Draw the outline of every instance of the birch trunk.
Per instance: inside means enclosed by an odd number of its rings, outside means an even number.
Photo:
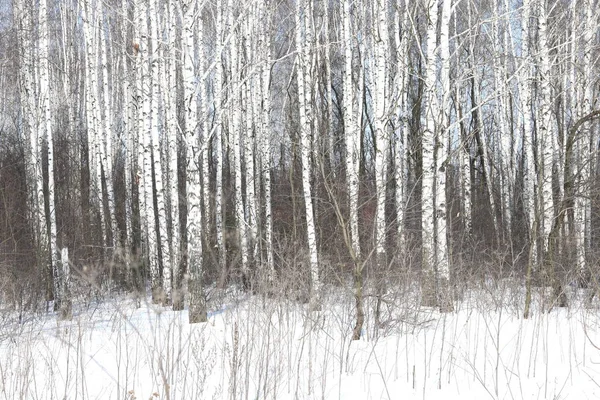
[[[500,148],[500,159],[501,182],[502,219],[504,230],[504,242],[510,241],[512,237],[512,209],[511,198],[513,191],[514,167],[512,149],[512,132],[509,131],[506,115],[507,105],[507,90],[509,83],[506,81],[507,77],[506,61],[501,59],[494,69],[494,78],[498,98],[497,105],[499,110],[498,115],[498,129]],[[494,15],[493,38],[495,53],[501,54],[503,50],[508,52],[505,30],[502,25],[500,0],[495,0],[494,5]]]
[[[160,64],[164,62],[159,55],[158,37],[160,33],[157,20],[158,16],[157,0],[150,0],[149,14],[150,20],[150,40],[152,49],[151,66],[151,112],[148,117],[149,121],[151,147],[154,176],[154,185],[157,210],[158,228],[156,245],[161,247],[162,253],[157,249],[157,254],[160,258],[159,267],[162,261],[162,276],[161,289],[154,300],[166,304],[171,301],[171,290],[172,276],[170,247],[168,242],[166,209],[165,202],[165,192],[162,174],[161,150],[160,115],[161,109],[160,104],[161,98],[160,87],[165,85],[161,81],[162,76],[159,72]]]
[[[396,96],[398,104],[395,114],[397,118],[397,135],[395,139],[394,180],[395,178],[395,204],[397,224],[397,244],[399,252],[404,252],[406,244],[405,222],[406,204],[407,164],[406,160],[407,154],[408,126],[409,115],[408,98],[408,75],[407,71],[408,65],[407,60],[409,47],[408,34],[408,16],[409,10],[405,8],[401,26],[399,25],[400,21],[400,16],[397,8],[394,15],[394,35],[396,46],[396,63],[397,67],[394,88],[398,91]]]
[[[254,90],[253,86],[256,84],[255,74],[250,72],[251,65],[254,60],[252,58],[254,51],[251,38],[251,30],[253,27],[253,12],[249,12],[246,16],[243,26],[244,33],[243,42],[244,44],[242,53],[246,54],[244,70],[245,68],[246,74],[242,90],[244,121],[245,131],[243,135],[242,151],[244,155],[245,173],[245,197],[246,232],[249,251],[249,255],[252,265],[257,262],[257,229],[255,177],[255,154],[254,156],[256,120]]]
[[[262,179],[264,190],[264,221],[266,256],[267,280],[272,283],[275,277],[275,272],[273,254],[273,229],[272,206],[271,170],[272,166],[271,159],[270,121],[271,105],[269,89],[270,85],[270,73],[271,61],[270,44],[266,36],[262,36],[262,44],[258,47],[263,49],[263,55],[264,59],[261,68],[260,92],[262,101],[261,117],[260,142],[262,169]],[[271,18],[266,8],[263,8],[264,15],[262,20]]]
[[[440,51],[442,103],[440,112],[437,114],[441,116],[441,124],[437,138],[436,170],[437,178],[437,183],[435,191],[436,222],[436,261],[439,283],[438,304],[443,311],[452,311],[452,303],[449,288],[450,275],[449,256],[449,249],[447,237],[447,212],[446,177],[449,161],[448,147],[450,116],[450,97],[451,93],[450,80],[450,59],[449,28],[452,0],[444,0],[440,5],[442,10],[440,28]]]
[[[102,123],[101,129],[102,145],[100,150],[102,169],[104,173],[104,184],[106,188],[108,205],[108,220],[109,224],[106,244],[115,250],[118,244],[117,223],[115,213],[115,201],[113,183],[113,132],[110,95],[109,86],[108,59],[108,54],[110,43],[109,30],[100,23],[100,30],[104,32],[103,39],[103,45],[98,46],[101,52],[102,85],[99,89],[103,94]],[[112,243],[108,242],[108,238],[112,239]]]
[[[385,238],[386,232],[385,205],[386,201],[387,162],[389,138],[384,130],[387,120],[387,109],[385,89],[387,85],[386,79],[387,75],[386,54],[389,50],[389,44],[386,9],[386,2],[382,0],[376,0],[376,17],[373,28],[374,42],[374,78],[373,110],[376,146],[375,153],[375,172],[377,205],[376,210],[375,236],[376,258],[379,270],[382,271],[386,264]]]
[[[202,192],[200,177],[200,140],[198,128],[196,85],[194,62],[195,58],[194,23],[202,23],[195,20],[196,8],[197,4],[195,0],[188,0],[183,6],[183,35],[182,39],[183,55],[183,76],[185,111],[185,133],[187,160],[186,183],[188,248],[187,247],[188,258],[190,302],[189,323],[205,322],[207,318],[205,300],[203,290],[203,275],[202,218],[201,202]]]
[[[343,106],[344,128],[346,147],[346,175],[350,207],[349,216],[351,232],[351,236],[353,253],[352,257],[357,269],[361,251],[360,246],[358,220],[358,200],[359,178],[358,174],[360,153],[359,133],[357,129],[358,122],[355,119],[355,113],[359,116],[361,114],[355,111],[355,103],[352,78],[353,45],[351,32],[350,1],[344,0],[343,5],[343,35],[344,57],[343,88]],[[362,100],[359,96],[358,103],[360,104]]]
[[[49,290],[53,291],[55,303],[54,307],[56,311],[71,303],[62,304],[62,276],[58,258],[55,191],[54,172],[54,139],[52,129],[52,116],[50,106],[51,88],[50,84],[48,27],[47,4],[46,0],[40,0],[38,12],[39,52],[38,64],[39,72],[39,104],[38,109],[41,114],[38,118],[38,145],[40,150],[44,141],[47,147],[48,164],[47,168],[48,180],[48,210],[45,214],[45,223],[43,227],[48,229],[49,235],[49,257],[46,277]],[[38,206],[44,207],[43,187],[42,181],[38,181]],[[38,163],[42,164],[41,156]]]
[[[434,154],[435,148],[437,104],[435,88],[436,66],[436,31],[438,14],[436,1],[430,0],[428,6],[428,19],[426,39],[426,58],[425,63],[426,67],[424,81],[425,125],[422,137],[422,162],[423,166],[421,199],[422,207],[422,268],[423,272],[422,283],[422,304],[429,306],[436,306],[435,279],[436,252],[435,239],[435,214],[434,183],[436,175]]]
[[[127,282],[131,287],[133,282],[131,259],[131,253],[133,249],[133,224],[132,220],[133,208],[133,190],[132,183],[133,161],[132,157],[133,151],[132,134],[133,136],[135,102],[131,87],[131,80],[130,75],[132,71],[129,64],[129,59],[131,44],[127,39],[128,35],[129,6],[128,0],[122,0],[121,5],[121,11],[123,15],[123,21],[121,27],[122,47],[122,74],[124,78],[122,87],[123,125],[123,136],[125,164],[124,176],[125,188],[125,224],[123,257],[125,261],[127,273]]]
[[[156,228],[156,214],[154,204],[152,153],[152,114],[153,76],[149,72],[151,58],[148,47],[148,38],[147,3],[142,0],[136,6],[138,18],[139,39],[138,46],[138,57],[140,58],[138,76],[138,100],[142,111],[138,113],[139,121],[139,133],[141,149],[140,155],[142,168],[142,173],[140,197],[143,197],[140,214],[144,223],[148,265],[150,273],[152,297],[154,302],[159,302],[161,287],[158,253],[158,232]],[[159,169],[156,175],[161,174]]]
[[[49,240],[45,223],[42,163],[41,150],[37,139],[38,135],[37,118],[36,112],[38,108],[35,101],[37,95],[34,70],[35,66],[33,54],[33,22],[32,13],[34,8],[24,0],[18,0],[15,4],[15,17],[20,24],[18,32],[20,57],[20,68],[19,72],[20,86],[20,96],[23,113],[22,121],[25,152],[27,158],[26,162],[28,186],[28,207],[33,226],[34,242],[37,250],[36,259],[39,270],[39,276],[45,292],[46,300],[51,300],[52,288],[48,286],[49,272],[48,268],[49,252]]]
[[[546,0],[539,0],[538,31],[539,49],[540,53],[539,64],[539,70],[541,93],[540,118],[537,122],[539,127],[537,140],[538,168],[539,166],[538,177],[539,205],[541,213],[541,237],[545,254],[549,249],[549,236],[554,217],[554,210],[552,190],[552,173],[554,153],[557,148],[556,134],[551,121],[552,116],[551,113],[552,101],[551,97],[550,66],[549,50],[547,40],[547,27]]]
[[[248,250],[248,238],[246,220],[243,198],[241,154],[240,134],[241,126],[241,109],[240,98],[241,86],[239,60],[240,47],[238,43],[239,38],[237,38],[234,33],[230,40],[230,66],[231,70],[230,75],[230,91],[229,95],[231,111],[230,130],[230,138],[232,155],[234,162],[235,212],[239,237],[239,242],[241,257],[241,266],[242,278],[246,287],[250,286],[249,285]],[[228,26],[233,30],[234,20],[234,1],[228,0],[227,10]]]
[[[216,25],[215,29],[216,33],[216,62],[214,84],[214,112],[215,116],[214,151],[214,167],[216,172],[215,183],[215,224],[218,254],[218,263],[220,272],[220,276],[218,286],[223,289],[227,276],[226,253],[223,222],[223,186],[222,188],[223,174],[222,122],[223,64],[222,65],[223,42],[224,38],[223,31],[223,17],[222,4],[221,0],[216,0]]]
[[[83,29],[86,46],[86,77],[85,81],[86,99],[87,142],[88,150],[88,164],[90,177],[89,196],[92,204],[99,214],[100,220],[100,229],[102,240],[102,247],[106,247],[106,233],[105,218],[102,195],[101,178],[101,169],[99,155],[98,137],[100,133],[100,106],[98,96],[98,64],[97,49],[99,40],[96,22],[98,17],[97,8],[90,2],[93,0],[86,0],[82,8]],[[92,226],[95,226],[95,218],[92,216]]]
[[[198,51],[198,58],[197,75],[199,76],[198,83],[198,88],[200,116],[199,117],[200,123],[202,144],[200,158],[201,156],[201,169],[200,174],[202,178],[203,228],[203,233],[205,248],[209,249],[210,243],[211,219],[210,178],[209,161],[211,142],[211,136],[208,129],[207,94],[206,86],[207,82],[205,70],[205,61],[208,56],[206,49],[207,42],[205,40],[203,23],[197,20],[194,26],[196,31],[196,35],[199,48]],[[207,258],[203,257],[203,263]]]
[[[166,112],[168,159],[168,183],[171,227],[170,246],[172,273],[172,285],[173,289],[172,298],[174,310],[182,310],[184,305],[181,282],[180,245],[181,247],[179,212],[178,147],[179,128],[177,118],[177,51],[176,47],[177,21],[176,15],[178,6],[174,0],[170,0],[167,5],[168,23],[168,34],[167,73],[164,91],[166,95]]]
[[[530,5],[529,0],[524,0],[523,5],[523,13],[521,29],[521,53],[523,61],[521,67],[521,73],[518,79],[520,105],[521,111],[521,118],[523,137],[523,152],[524,164],[523,181],[524,191],[523,195],[524,199],[524,208],[527,215],[527,219],[529,230],[529,257],[526,280],[526,298],[525,303],[524,318],[528,318],[531,299],[531,283],[534,270],[537,270],[538,259],[537,255],[537,214],[535,208],[534,185],[535,179],[533,131],[531,124],[532,91],[530,82],[531,76],[530,68],[528,65],[530,61],[529,38],[529,27]]]
[[[306,52],[304,48],[305,42],[305,33],[304,31],[307,5],[305,0],[299,0],[296,5],[296,11],[295,20],[296,24],[295,31],[295,41],[297,54],[296,61],[297,72],[296,75],[298,90],[299,110],[299,121],[301,145],[302,181],[307,229],[307,236],[310,264],[311,287],[310,296],[310,308],[315,311],[320,309],[320,301],[319,297],[320,289],[319,267],[312,197],[312,190],[310,178],[311,164],[310,155],[311,151],[310,122],[307,118],[307,107],[309,107],[309,101],[308,94],[305,89],[306,83],[305,81],[308,73],[307,68]]]
[[[591,187],[591,158],[596,145],[592,126],[578,142],[580,172],[577,186],[578,190],[574,205],[575,217],[575,238],[577,253],[577,264],[580,275],[585,278],[588,274],[587,257],[591,241]],[[583,13],[584,23],[581,47],[583,55],[583,74],[578,90],[582,95],[580,111],[582,116],[592,111],[594,96],[593,59],[593,45],[594,27],[598,25],[593,12],[593,2],[589,0],[583,0]]]

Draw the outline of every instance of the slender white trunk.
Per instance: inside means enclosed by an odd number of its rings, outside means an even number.
[[[256,100],[254,95],[256,82],[256,74],[248,72],[252,66],[254,51],[251,38],[251,30],[253,27],[253,12],[249,12],[246,16],[243,26],[244,35],[243,40],[244,45],[242,53],[246,53],[245,66],[246,74],[242,90],[242,99],[243,97],[242,109],[244,113],[244,131],[242,144],[245,164],[245,211],[247,228],[246,230],[249,253],[252,257],[252,262],[257,263],[258,248],[256,240],[258,234],[257,229],[255,177],[255,160],[254,151],[255,143],[256,115],[255,108]]]
[[[531,118],[532,96],[530,78],[531,73],[529,65],[530,61],[529,40],[529,19],[530,11],[529,0],[524,0],[521,33],[521,52],[522,58],[521,73],[518,80],[519,86],[519,95],[523,136],[524,178],[524,206],[528,221],[531,248],[530,251],[530,262],[532,266],[537,266],[537,249],[535,233],[536,219],[534,189],[535,175],[535,171],[533,155],[533,132],[531,124]]]
[[[310,122],[307,118],[307,107],[309,107],[309,101],[308,94],[305,89],[306,84],[305,80],[308,73],[307,68],[306,52],[303,46],[306,44],[304,30],[307,5],[305,0],[298,0],[296,7],[296,11],[295,20],[296,24],[295,31],[295,41],[297,54],[296,61],[297,72],[296,74],[298,90],[300,138],[301,143],[302,178],[305,209],[305,214],[307,226],[307,237],[310,261],[311,291],[310,300],[311,308],[318,308],[320,287],[319,269],[313,206],[312,199],[311,176],[311,162],[310,158],[311,148]]]
[[[152,294],[155,301],[159,301],[158,295],[161,288],[158,254],[158,232],[156,228],[156,216],[154,204],[152,160],[152,116],[153,76],[149,73],[150,63],[150,58],[148,46],[148,23],[146,15],[147,6],[146,2],[141,0],[137,9],[139,35],[140,41],[138,42],[140,63],[139,64],[138,99],[141,103],[141,110],[139,114],[139,133],[141,141],[141,149],[140,156],[143,167],[140,195],[143,199],[140,212],[144,223],[148,263],[150,273]],[[160,169],[156,174],[160,174]]]
[[[183,55],[183,73],[185,116],[185,135],[187,155],[186,188],[187,207],[188,257],[190,302],[190,311],[189,315],[190,323],[206,321],[206,315],[202,287],[203,262],[202,231],[202,212],[201,207],[202,191],[200,177],[200,141],[198,125],[196,85],[194,62],[195,58],[194,23],[201,23],[200,20],[195,20],[196,6],[196,0],[190,0],[184,4],[183,13],[183,35],[182,39]]]
[[[546,0],[539,0],[538,31],[539,49],[540,53],[539,66],[539,71],[541,91],[540,118],[537,122],[539,127],[537,140],[538,150],[538,177],[539,205],[541,213],[541,230],[544,252],[548,251],[548,240],[554,217],[553,195],[552,188],[552,177],[553,159],[558,146],[555,132],[552,125],[552,102],[550,89],[550,61],[549,50],[547,40],[547,27]]]
[[[43,278],[47,268],[48,244],[47,231],[45,227],[43,195],[43,179],[41,161],[41,154],[37,139],[38,134],[35,111],[37,107],[35,103],[36,94],[35,92],[33,47],[32,33],[33,29],[32,16],[33,9],[26,4],[24,0],[17,0],[15,4],[15,18],[20,24],[18,33],[20,56],[20,95],[22,110],[23,137],[25,141],[28,188],[28,207],[33,226],[34,241],[38,252],[37,262],[40,269],[40,277]]]
[[[374,86],[373,103],[374,124],[376,145],[375,154],[375,171],[377,206],[376,210],[375,237],[376,257],[379,268],[384,267],[386,253],[385,248],[386,224],[385,214],[386,194],[388,145],[389,140],[385,127],[387,120],[387,106],[385,89],[387,85],[386,77],[387,73],[386,55],[389,51],[386,6],[385,0],[376,0],[376,18],[374,18],[373,34],[374,38],[374,78],[372,82]]]
[[[108,54],[110,43],[109,31],[100,21],[100,29],[104,34],[102,43],[99,47],[101,54],[102,86],[99,88],[103,94],[102,121],[102,130],[101,134],[102,138],[101,157],[102,168],[104,172],[104,180],[107,193],[108,207],[108,216],[110,233],[108,237],[112,238],[112,244],[106,243],[113,246],[113,250],[118,246],[117,225],[115,213],[115,206],[113,184],[113,135],[112,116],[111,112],[112,106],[110,99],[108,64]]]
[[[157,246],[160,244],[162,250],[162,254],[157,250],[157,255],[161,255],[162,267],[162,290],[161,297],[153,299],[163,302],[169,302],[171,299],[171,284],[172,278],[170,246],[168,242],[167,227],[167,221],[165,201],[165,189],[163,183],[161,155],[161,135],[161,119],[159,118],[161,110],[160,101],[161,103],[160,87],[166,85],[160,80],[163,76],[159,73],[160,65],[164,60],[160,57],[158,36],[161,35],[157,21],[158,15],[157,0],[150,0],[149,12],[150,24],[150,38],[152,53],[150,61],[151,65],[151,112],[147,117],[149,121],[149,139],[151,147],[154,177],[154,186],[156,199],[158,224],[158,232],[156,232]]]
[[[450,97],[451,93],[450,82],[450,57],[449,34],[449,21],[450,19],[452,0],[443,0],[440,6],[442,8],[440,28],[440,48],[441,78],[442,100],[441,109],[437,114],[441,116],[441,125],[438,131],[436,149],[437,164],[436,168],[437,180],[435,197],[436,217],[436,263],[439,277],[442,282],[448,282],[450,278],[449,255],[449,248],[447,238],[447,209],[446,186],[446,176],[449,163],[448,145],[450,117]]]
[[[214,135],[214,163],[216,175],[215,180],[215,224],[218,252],[219,267],[221,275],[221,284],[223,284],[226,277],[226,252],[223,225],[223,190],[222,186],[223,174],[222,126],[222,98],[223,84],[222,80],[223,72],[222,55],[224,47],[223,44],[224,37],[223,32],[223,13],[221,0],[216,0],[216,25],[215,29],[217,37],[216,40],[216,63],[214,83],[214,117],[216,125]]]
[[[592,187],[591,177],[593,153],[597,144],[593,131],[593,127],[589,127],[584,135],[578,140],[577,145],[579,155],[578,159],[579,175],[576,187],[578,191],[575,201],[575,232],[578,268],[583,277],[587,274],[587,254],[591,241],[591,211]],[[580,110],[580,117],[592,111],[595,82],[593,72],[593,47],[594,27],[597,27],[597,18],[594,18],[593,5],[592,0],[583,0],[583,14],[584,22],[581,49],[583,56],[583,75],[577,90],[583,95]]]
[[[171,228],[170,245],[173,287],[173,306],[177,308],[184,307],[180,291],[181,287],[180,278],[180,245],[179,197],[178,162],[178,146],[179,128],[177,118],[177,53],[176,49],[177,11],[177,5],[174,0],[170,0],[167,6],[168,20],[168,40],[167,67],[166,86],[163,90],[166,96],[166,112],[168,159],[168,182]]]
[[[121,33],[123,45],[122,64],[123,85],[122,102],[124,155],[125,161],[124,177],[125,185],[125,221],[124,244],[124,258],[126,265],[129,283],[132,283],[131,259],[130,254],[132,250],[133,238],[133,225],[132,221],[133,207],[132,184],[131,179],[133,168],[133,161],[132,157],[133,151],[132,135],[134,124],[134,116],[135,102],[131,87],[131,82],[130,73],[132,72],[129,65],[129,56],[131,47],[131,43],[127,40],[128,26],[129,4],[128,0],[122,0],[121,7],[121,11],[123,15],[123,19],[121,27]]]
[[[50,106],[51,89],[49,78],[49,53],[47,5],[46,0],[40,0],[38,25],[39,39],[39,57],[38,61],[39,67],[39,111],[38,140],[40,150],[42,142],[46,141],[48,162],[47,172],[48,176],[48,211],[45,215],[45,225],[50,233],[49,250],[49,269],[50,273],[47,277],[49,286],[53,287],[55,302],[61,306],[61,290],[62,286],[60,266],[58,262],[55,191],[54,184],[54,141],[52,129],[52,116]],[[42,196],[38,201],[38,206],[43,206],[43,186],[39,184],[38,189]],[[37,161],[41,163],[41,158]]]
[[[241,88],[239,65],[239,57],[240,47],[238,43],[239,38],[234,35],[230,38],[230,82],[229,103],[231,108],[230,131],[230,139],[232,155],[234,163],[233,174],[234,172],[235,210],[241,256],[241,269],[245,280],[248,276],[248,241],[246,220],[243,200],[242,179],[241,150],[240,140],[241,128],[241,106],[240,102]],[[234,18],[234,1],[228,0],[227,10],[228,26],[233,32]]]
[[[424,81],[424,92],[425,124],[422,139],[422,163],[423,167],[421,200],[422,206],[422,261],[425,287],[424,294],[424,302],[429,305],[435,303],[433,289],[434,271],[436,259],[435,252],[435,223],[434,214],[435,210],[434,193],[434,182],[436,175],[434,158],[436,129],[436,119],[437,102],[435,88],[436,66],[436,31],[438,15],[436,1],[430,0],[428,7],[428,19],[426,39],[426,67]]]
[[[262,180],[264,188],[264,218],[265,240],[267,263],[267,274],[269,281],[273,281],[275,274],[273,255],[273,233],[271,179],[271,156],[270,119],[271,107],[269,87],[270,85],[270,69],[271,65],[270,52],[270,44],[266,35],[262,35],[262,45],[258,47],[263,49],[263,62],[261,66],[261,72],[260,91],[262,103],[261,115],[260,144],[262,168]],[[263,19],[270,20],[271,16],[266,10],[266,6],[263,10]]]
[[[97,7],[90,2],[93,0],[86,0],[82,9],[83,25],[84,35],[86,46],[86,78],[85,82],[86,98],[86,110],[88,150],[88,164],[90,176],[89,196],[91,203],[99,213],[100,219],[100,227],[102,239],[102,246],[106,246],[106,235],[105,218],[102,198],[101,175],[101,168],[99,154],[98,136],[100,135],[100,107],[98,95],[98,62],[97,51],[99,39],[98,37],[97,20],[98,16]]]
[[[498,111],[498,131],[500,147],[500,176],[502,181],[501,190],[501,205],[503,220],[503,225],[506,239],[510,240],[512,236],[511,232],[512,222],[512,209],[511,198],[513,191],[513,186],[514,168],[512,150],[512,140],[506,116],[507,104],[507,91],[509,83],[506,81],[507,77],[506,61],[500,59],[494,67],[494,78],[498,99],[497,103]],[[506,40],[506,36],[500,15],[500,0],[494,0],[494,9],[493,38],[495,53],[501,53],[503,48],[508,51]]]
[[[343,5],[343,35],[344,61],[343,84],[343,107],[344,128],[346,147],[346,176],[348,189],[350,208],[350,223],[353,253],[353,258],[357,261],[360,257],[360,246],[358,220],[358,197],[359,181],[358,170],[360,155],[359,133],[357,127],[360,121],[355,121],[355,103],[352,76],[352,64],[353,54],[352,50],[353,46],[350,19],[350,0],[344,0]],[[356,102],[360,105],[363,99],[359,97]],[[356,115],[360,118],[360,114],[356,111]]]
[[[396,44],[396,62],[397,68],[394,89],[398,91],[396,96],[398,104],[398,107],[395,113],[397,120],[397,135],[395,139],[395,148],[394,177],[396,186],[395,191],[395,203],[397,223],[397,245],[400,252],[404,251],[406,242],[405,223],[406,204],[407,166],[407,151],[408,129],[409,112],[408,101],[408,75],[407,71],[408,65],[407,61],[409,48],[408,33],[409,22],[408,17],[409,10],[405,8],[401,26],[400,25],[400,19],[399,10],[396,8],[394,18],[394,36]],[[402,36],[400,31],[402,28]]]
[[[322,0],[322,5],[324,12],[323,32],[324,38],[324,53],[325,75],[325,98],[327,118],[327,129],[326,133],[328,140],[328,148],[330,168],[334,178],[336,176],[335,143],[333,116],[333,114],[332,80],[330,46],[331,46],[330,39],[329,14],[330,2],[327,0]]]
[[[206,43],[204,33],[203,24],[198,19],[194,26],[196,31],[196,35],[199,49],[198,54],[197,76],[199,77],[198,82],[198,90],[200,115],[199,115],[202,145],[201,155],[201,169],[200,174],[202,178],[203,215],[203,232],[206,246],[210,243],[211,211],[210,178],[209,159],[211,143],[211,138],[208,126],[208,116],[207,107],[208,103],[207,96],[205,66],[205,62],[208,56],[206,50]]]
[[[144,86],[148,79],[146,67],[144,59],[146,56],[144,52],[147,52],[147,45],[145,8],[142,0],[137,0],[134,4],[133,15],[137,17],[134,20],[134,37],[133,41],[134,71],[134,93],[135,111],[134,115],[135,125],[132,135],[133,146],[132,159],[135,163],[134,178],[134,183],[138,189],[138,207],[140,216],[141,246],[140,259],[149,267],[151,280],[155,277],[156,273],[152,268],[149,243],[148,220],[148,216],[146,212],[146,189],[144,168],[145,149],[143,145],[145,133],[145,111],[144,107],[148,97],[144,95]]]
[[[457,126],[458,131],[457,136],[460,141],[459,156],[459,175],[461,191],[462,205],[461,213],[465,232],[469,236],[473,233],[472,228],[472,215],[471,192],[471,179],[470,170],[471,150],[470,145],[471,141],[464,127],[464,123],[460,122]],[[461,86],[458,81],[455,88],[456,97],[455,104],[457,119],[462,121],[463,115],[461,104],[463,98]]]

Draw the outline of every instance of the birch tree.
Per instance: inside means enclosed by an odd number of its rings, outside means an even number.
[[[397,106],[395,110],[396,120],[396,132],[394,154],[395,205],[397,224],[397,249],[402,252],[406,244],[405,222],[406,208],[407,162],[408,122],[409,117],[408,94],[408,61],[409,44],[408,31],[409,23],[407,2],[406,1],[402,19],[400,19],[400,12],[397,7],[394,11],[394,19],[393,32],[396,48],[396,72],[393,83],[394,89],[398,91],[394,96],[397,102]]]
[[[228,97],[231,114],[229,122],[229,139],[231,143],[231,149],[233,161],[233,165],[235,200],[235,212],[239,241],[239,245],[241,257],[241,266],[242,278],[246,286],[249,287],[248,242],[248,235],[243,197],[242,176],[242,158],[240,138],[242,121],[240,98],[241,94],[240,65],[239,56],[240,51],[239,40],[234,27],[234,1],[228,0],[227,5],[227,17],[228,31],[233,33],[229,45],[230,71],[230,81]]]
[[[452,311],[452,306],[448,285],[450,280],[449,249],[447,238],[447,212],[446,175],[449,163],[448,144],[449,140],[450,106],[451,89],[450,84],[450,60],[449,25],[451,14],[452,0],[443,0],[440,6],[441,10],[440,37],[441,93],[442,97],[440,115],[441,121],[436,147],[436,165],[437,183],[435,191],[436,222],[436,262],[439,278],[439,284],[438,305],[445,311]]]
[[[102,142],[100,145],[99,154],[101,161],[101,169],[104,173],[104,185],[106,189],[108,210],[108,233],[106,239],[105,245],[114,248],[118,245],[117,223],[115,213],[115,197],[113,183],[113,136],[114,136],[112,119],[113,119],[112,113],[111,94],[109,90],[108,54],[111,41],[109,34],[109,29],[108,12],[105,10],[105,22],[99,20],[99,29],[101,33],[97,39],[101,41],[98,47],[101,54],[101,61],[102,83],[98,90],[102,95],[103,100],[101,114],[102,123],[100,127],[100,135]],[[109,237],[112,241],[112,243],[107,242]],[[103,197],[101,194],[102,202],[103,204]]]
[[[427,7],[428,20],[426,37],[425,72],[424,82],[425,88],[425,96],[423,100],[425,104],[425,126],[422,135],[422,159],[423,167],[421,201],[422,205],[422,215],[421,219],[422,227],[422,267],[423,271],[422,286],[422,304],[429,306],[436,306],[435,279],[436,256],[435,227],[435,201],[434,182],[436,175],[436,169],[434,155],[435,148],[436,128],[437,103],[435,87],[436,67],[436,37],[438,13],[436,0],[429,0]]]
[[[185,135],[187,155],[186,184],[186,193],[188,216],[187,221],[188,243],[187,253],[188,257],[190,304],[189,323],[205,322],[207,318],[202,279],[203,270],[202,223],[202,213],[201,206],[202,192],[200,176],[200,139],[198,127],[197,104],[195,73],[195,57],[194,24],[200,24],[202,20],[196,20],[197,4],[196,0],[189,0],[183,4],[182,10],[183,14],[183,34],[182,39],[183,55],[183,69],[185,116]]]
[[[164,81],[167,85],[162,89],[166,95],[166,117],[168,157],[168,194],[170,209],[170,220],[171,224],[170,245],[173,293],[172,298],[174,311],[183,309],[183,302],[180,267],[180,220],[179,209],[178,148],[179,128],[177,118],[177,73],[178,59],[176,46],[177,26],[177,5],[174,0],[170,0],[167,4],[167,26],[168,38],[166,59],[167,67],[167,75]]]
[[[349,200],[349,216],[351,232],[354,265],[357,269],[361,251],[360,246],[358,220],[358,200],[359,178],[358,174],[360,145],[359,140],[360,134],[357,129],[357,123],[355,120],[355,114],[360,115],[355,109],[356,102],[360,103],[361,100],[355,101],[354,96],[352,70],[353,50],[353,45],[351,28],[350,1],[344,0],[343,5],[342,27],[343,33],[344,64],[343,79],[343,106],[344,129],[346,148],[346,176]]]
[[[310,306],[312,310],[316,310],[320,309],[320,302],[319,297],[320,287],[319,268],[312,197],[311,176],[311,161],[310,157],[311,145],[310,123],[307,119],[307,108],[310,107],[308,94],[305,89],[307,76],[308,78],[307,51],[305,47],[305,22],[308,4],[305,0],[299,0],[296,4],[295,24],[296,68],[296,78],[298,89],[299,117],[299,123],[301,146],[302,176],[302,181],[305,209],[305,214],[307,230],[307,236],[310,265],[311,288],[310,291]]]
[[[215,126],[214,133],[214,167],[216,171],[215,175],[215,203],[214,207],[216,236],[218,252],[218,263],[220,272],[219,287],[223,287],[227,276],[226,253],[223,220],[223,172],[222,119],[223,64],[222,60],[224,48],[223,43],[224,38],[223,15],[222,4],[221,0],[216,0],[216,24],[215,28],[216,36],[216,58],[215,75],[213,87],[214,111]]]

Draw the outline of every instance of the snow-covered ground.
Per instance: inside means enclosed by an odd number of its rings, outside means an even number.
[[[139,308],[127,297],[85,305],[81,302],[72,321],[58,322],[53,314],[32,317],[19,324],[9,312],[0,323],[0,398],[15,399],[361,399],[600,399],[600,348],[600,321],[598,309],[580,306],[577,300],[570,309],[555,309],[548,313],[539,312],[541,299],[538,293],[535,313],[528,321],[521,318],[522,296],[516,291],[472,291],[459,302],[455,313],[440,314],[432,309],[417,309],[409,298],[390,301],[384,311],[382,328],[374,335],[372,316],[368,317],[362,341],[350,341],[354,319],[351,295],[339,289],[330,289],[321,312],[309,313],[306,306],[287,299],[269,299],[237,292],[228,294],[220,302],[212,301],[209,322],[189,326],[186,311],[175,312],[146,303]]]

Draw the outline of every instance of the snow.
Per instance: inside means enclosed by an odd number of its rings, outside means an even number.
[[[329,288],[322,312],[309,312],[307,306],[285,299],[270,299],[232,291],[221,300],[210,300],[209,322],[189,326],[186,311],[176,312],[147,303],[136,309],[134,300],[124,296],[98,303],[79,303],[73,320],[59,322],[53,314],[33,316],[21,323],[5,312],[0,323],[0,391],[3,398],[52,399],[350,399],[600,399],[600,348],[600,322],[597,309],[587,308],[572,294],[574,307],[541,312],[544,298],[537,292],[535,313],[526,321],[520,315],[521,294],[509,292],[471,291],[459,302],[455,313],[441,314],[434,310],[415,307],[410,297],[390,302],[383,318],[383,327],[374,336],[372,314],[368,317],[362,341],[350,341],[354,319],[351,295],[341,289]]]

